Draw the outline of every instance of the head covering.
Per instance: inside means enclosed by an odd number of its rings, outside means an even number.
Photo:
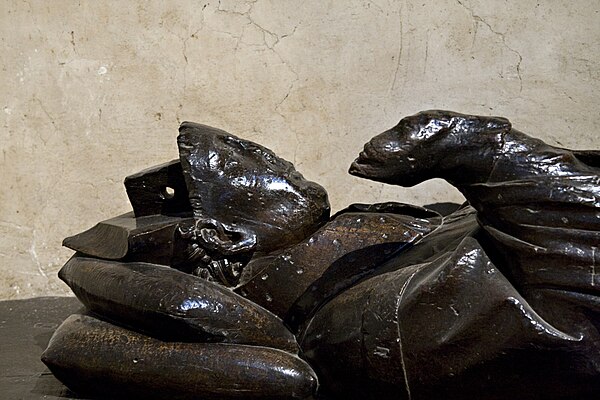
[[[257,239],[257,251],[267,252],[299,242],[320,227],[329,217],[330,208],[326,191],[322,186],[307,180],[288,162],[275,155],[271,150],[218,129],[195,123],[183,122],[179,130],[178,143],[181,162],[194,215],[196,219],[210,218],[218,221],[227,227],[239,227],[253,231]]]

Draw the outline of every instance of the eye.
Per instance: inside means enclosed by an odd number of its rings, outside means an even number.
[[[391,141],[383,145],[383,147],[385,152],[399,152],[403,150],[403,148],[407,147],[405,143],[403,146],[400,142],[396,141]]]

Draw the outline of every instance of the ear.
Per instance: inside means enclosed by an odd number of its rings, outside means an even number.
[[[236,226],[230,225],[226,225],[212,218],[204,218],[196,221],[196,231],[204,246],[209,249],[224,255],[233,255],[241,253],[245,253],[253,251],[256,247],[256,235],[252,232],[246,229]]]
[[[508,119],[501,117],[479,117],[479,123],[476,125],[478,133],[489,133],[508,132],[513,127]]]
[[[458,123],[457,119],[443,111],[430,111],[417,114],[415,116],[404,119],[408,125],[411,132],[411,138],[424,142],[435,141],[445,138],[447,133],[452,131]]]

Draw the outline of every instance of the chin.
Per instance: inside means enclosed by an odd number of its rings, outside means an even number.
[[[409,176],[400,178],[396,176],[383,176],[378,178],[371,178],[372,180],[388,184],[405,187],[411,187],[417,185],[424,181],[419,179],[415,179]]]
[[[388,166],[366,164],[368,163],[362,163],[355,161],[350,167],[349,172],[351,175],[378,182],[406,187],[414,186],[422,182],[422,180],[416,179],[415,174],[410,170],[400,170],[397,168],[392,168]]]

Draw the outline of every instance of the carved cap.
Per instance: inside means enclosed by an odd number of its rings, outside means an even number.
[[[293,244],[305,238],[328,220],[330,209],[327,193],[323,187],[306,179],[294,168],[293,164],[275,155],[271,150],[252,142],[237,137],[222,130],[190,122],[185,122],[180,125],[178,140],[180,158],[194,215],[197,219],[210,218],[216,220],[235,231],[237,227],[251,231],[256,235],[258,251],[267,252]]]

